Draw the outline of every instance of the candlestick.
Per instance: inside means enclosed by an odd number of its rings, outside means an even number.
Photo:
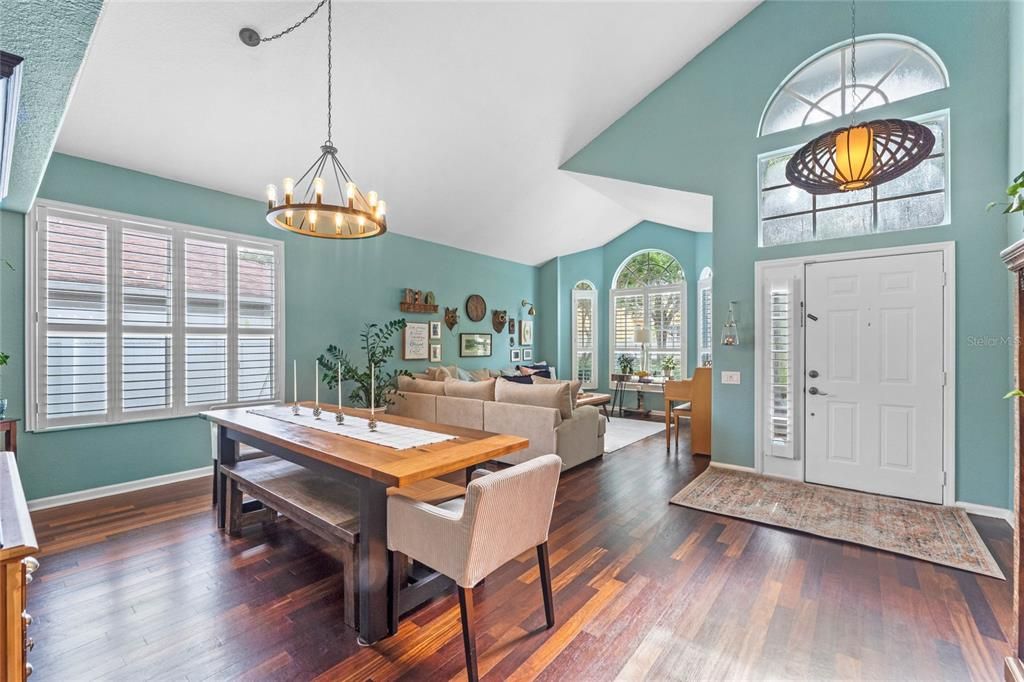
[[[321,415],[321,410],[319,400],[319,379],[318,375],[319,371],[318,361],[314,360],[315,400],[315,404],[313,410],[313,415],[315,419],[320,419]]]
[[[340,360],[338,366],[338,411],[335,418],[337,424],[343,424],[345,419],[342,407],[342,368]]]
[[[293,400],[292,413],[297,416],[299,414],[299,410],[297,394],[297,360],[293,360]]]
[[[377,427],[377,422],[375,416],[375,366],[371,363],[370,367],[371,371],[371,381],[370,404],[370,418],[368,422],[368,426],[371,431],[376,431]]]

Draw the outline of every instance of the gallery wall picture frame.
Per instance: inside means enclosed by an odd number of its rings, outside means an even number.
[[[442,362],[442,348],[441,344],[430,344],[430,362]]]
[[[515,318],[510,318],[508,322],[508,333],[514,336],[515,334],[516,322]]]
[[[533,353],[532,348],[523,348],[522,351],[522,361],[533,361]]]
[[[519,344],[522,346],[533,346],[533,321],[524,319],[519,322]]]
[[[510,352],[510,362],[520,362],[522,359],[522,354],[520,349],[512,349]]]
[[[492,354],[492,335],[489,333],[460,333],[460,357],[490,357]]]
[[[430,325],[429,336],[430,339],[441,339],[441,321],[432,321],[428,324]]]
[[[427,360],[429,355],[428,346],[428,323],[407,323],[403,330],[402,339],[402,356],[403,360]]]

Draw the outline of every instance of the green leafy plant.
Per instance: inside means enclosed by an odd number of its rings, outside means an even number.
[[[9,354],[0,351],[0,367],[6,366],[10,358]]]
[[[662,359],[661,368],[666,377],[672,378],[675,372],[679,367],[679,363],[678,358],[670,355]]]
[[[637,358],[631,354],[624,354],[618,357],[618,366],[621,374],[633,374]]]
[[[393,336],[406,327],[405,319],[397,319],[383,324],[367,323],[360,334],[361,349],[366,356],[366,367],[356,365],[343,350],[332,344],[326,349],[326,353],[319,356],[318,363],[323,371],[321,379],[332,391],[338,385],[338,365],[340,361],[343,381],[353,381],[355,385],[348,398],[348,404],[364,407],[370,406],[371,386],[371,365],[375,367],[374,388],[375,407],[383,407],[392,403],[399,376],[411,374],[406,370],[398,368],[389,372],[385,369],[386,363],[394,357],[395,347],[389,342]]]
[[[1005,395],[1003,399],[1018,398],[1024,398],[1024,392],[1020,389],[1014,389]]]
[[[1003,214],[1017,213],[1024,212],[1024,172],[1020,172],[1013,180],[1006,190],[1006,195],[1010,198],[1008,202],[1000,201],[989,202],[986,210],[990,210],[995,207],[999,206],[1003,207]]]

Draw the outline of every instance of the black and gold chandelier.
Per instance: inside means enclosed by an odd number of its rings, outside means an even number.
[[[338,158],[338,151],[331,138],[332,124],[332,0],[321,0],[311,12],[295,24],[272,36],[263,39],[254,29],[244,28],[238,33],[242,42],[252,47],[281,38],[310,20],[326,5],[327,10],[327,136],[316,159],[299,178],[285,177],[282,182],[280,202],[277,187],[272,184],[266,186],[267,205],[266,219],[272,226],[295,233],[313,237],[333,239],[364,239],[382,235],[387,231],[386,204],[374,190],[363,194]]]
[[[791,157],[786,167],[786,178],[790,183],[812,194],[821,195],[860,190],[885,183],[903,175],[919,165],[931,154],[935,141],[934,134],[925,126],[912,121],[896,119],[885,119],[856,124],[836,129],[822,135],[804,145]],[[856,91],[856,9],[855,0],[851,2],[851,97]],[[855,113],[859,103],[850,108]]]

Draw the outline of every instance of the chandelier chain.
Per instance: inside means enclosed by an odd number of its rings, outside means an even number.
[[[857,83],[856,60],[856,0],[851,0],[851,79],[852,83],[851,88],[851,95],[854,100],[857,98]],[[849,111],[855,112],[860,103],[855,103]]]
[[[332,0],[327,0],[328,15],[327,68],[327,138],[326,143],[331,144],[332,118],[332,29],[333,25],[332,12]]]
[[[268,37],[261,37],[260,40],[261,43],[269,42],[280,38],[290,33],[307,22],[319,12],[325,4],[328,4],[328,0],[321,0],[312,11],[300,20],[292,25],[275,34]]]

